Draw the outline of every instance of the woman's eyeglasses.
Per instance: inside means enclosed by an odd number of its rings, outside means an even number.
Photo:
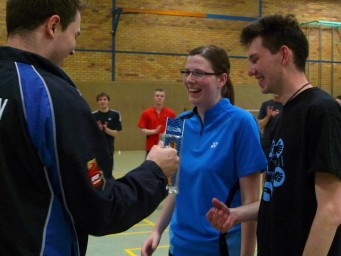
[[[190,76],[188,75],[192,75],[193,78],[199,78],[199,79],[209,75],[220,75],[217,73],[212,73],[206,72],[199,70],[192,70],[194,71],[186,70],[181,70],[180,72],[184,78],[186,78]]]

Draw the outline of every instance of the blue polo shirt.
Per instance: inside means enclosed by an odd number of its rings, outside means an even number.
[[[225,98],[219,101],[214,107],[205,112],[205,122],[202,123],[195,109],[181,114],[178,118],[186,118],[183,139],[183,144],[180,159],[179,184],[179,193],[176,198],[176,205],[170,225],[170,233],[171,253],[175,256],[206,256],[219,255],[219,233],[216,229],[212,228],[206,218],[206,213],[212,206],[211,199],[215,197],[225,202],[231,188],[240,178],[266,168],[267,162],[260,144],[260,133],[257,122],[251,113],[231,104],[229,100]],[[232,241],[234,235],[238,242],[233,245],[240,249],[240,224],[229,230],[228,239]],[[240,193],[238,189],[230,207],[235,207],[241,205]]]

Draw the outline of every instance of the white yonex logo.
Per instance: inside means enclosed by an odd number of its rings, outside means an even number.
[[[220,142],[213,142],[211,146],[209,147],[214,148],[215,148],[218,144]]]

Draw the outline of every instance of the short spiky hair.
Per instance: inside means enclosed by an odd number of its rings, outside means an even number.
[[[157,88],[153,91],[156,92],[164,92],[166,91],[162,88]]]
[[[110,101],[110,97],[107,93],[103,92],[99,93],[96,97],[96,101],[97,101],[101,98],[103,97],[107,97],[108,101]]]
[[[53,15],[57,15],[60,16],[61,25],[63,30],[67,28],[70,23],[74,21],[77,13],[77,11],[81,11],[85,5],[79,0],[7,0],[6,7],[6,13],[7,35],[13,34],[15,33],[29,31],[33,30],[39,26],[44,23],[45,20]]]
[[[280,49],[281,46],[285,45],[293,51],[294,55],[294,62],[299,70],[305,72],[305,66],[309,51],[308,40],[300,27],[294,15],[290,14],[284,16],[277,14],[260,17],[259,19],[245,26],[241,32],[240,41],[242,45],[247,46],[257,37],[261,37],[263,46],[269,49],[272,54],[277,53]]]

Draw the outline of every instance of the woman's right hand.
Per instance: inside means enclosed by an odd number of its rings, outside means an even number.
[[[153,253],[156,249],[160,241],[161,237],[161,235],[156,231],[152,231],[152,232],[149,236],[144,242],[142,246],[141,252],[141,256],[152,256]]]

